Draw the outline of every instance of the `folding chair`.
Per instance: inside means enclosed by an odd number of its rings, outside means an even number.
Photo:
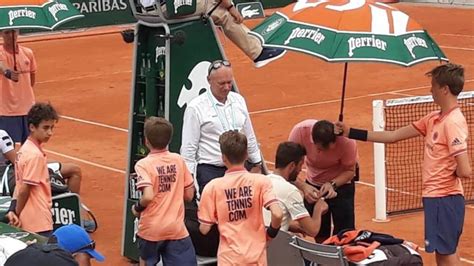
[[[298,237],[294,236],[289,244],[298,250],[303,258],[308,261],[313,262],[319,265],[332,265],[349,266],[347,260],[345,260],[342,248],[343,247],[326,245],[309,242]]]
[[[288,245],[292,239],[293,235],[285,231],[280,230],[276,238],[270,241],[267,250],[267,262],[269,266],[290,266],[288,265],[295,266],[304,265],[302,258],[297,250]]]

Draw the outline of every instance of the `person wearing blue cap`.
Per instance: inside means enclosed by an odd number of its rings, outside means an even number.
[[[95,250],[95,241],[91,239],[88,233],[81,227],[75,224],[71,224],[69,225],[63,226],[57,229],[53,232],[53,236],[56,238],[58,246],[63,249],[70,252],[72,254],[76,261],[78,261],[80,266],[90,265],[90,258],[93,258],[98,261],[101,262],[105,260],[105,258],[102,254]]]

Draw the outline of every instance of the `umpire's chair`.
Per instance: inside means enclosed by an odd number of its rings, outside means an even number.
[[[296,236],[294,236],[289,244],[297,250],[298,250],[302,258],[308,261],[323,265],[334,265],[347,266],[349,265],[347,261],[344,257],[343,251],[342,247],[338,246],[333,246],[320,244],[309,242],[300,238]]]

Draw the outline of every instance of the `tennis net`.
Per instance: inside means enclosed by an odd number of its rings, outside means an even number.
[[[380,148],[385,149],[380,153],[374,152],[375,176],[376,179],[384,178],[376,183],[376,188],[384,196],[376,196],[376,208],[385,208],[386,215],[415,211],[422,208],[422,203],[421,199],[422,191],[422,177],[421,168],[424,150],[424,143],[422,136],[410,139],[391,144],[375,144]],[[393,130],[410,124],[420,119],[430,112],[440,109],[433,101],[432,96],[419,96],[413,97],[381,101],[374,101],[374,130]],[[473,160],[474,130],[474,91],[470,91],[459,94],[458,101],[462,111],[466,118],[469,129],[468,151],[472,163]],[[474,202],[474,178],[462,179],[466,201],[472,203]],[[376,215],[376,219],[385,219],[379,215]],[[379,190],[384,187],[387,188],[383,191]],[[380,154],[386,154],[381,157]]]

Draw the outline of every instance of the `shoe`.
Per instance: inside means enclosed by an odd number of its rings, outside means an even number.
[[[263,67],[265,65],[273,61],[278,59],[283,56],[286,52],[286,50],[277,48],[263,48],[263,49],[260,55],[254,60],[255,66],[257,68]]]

